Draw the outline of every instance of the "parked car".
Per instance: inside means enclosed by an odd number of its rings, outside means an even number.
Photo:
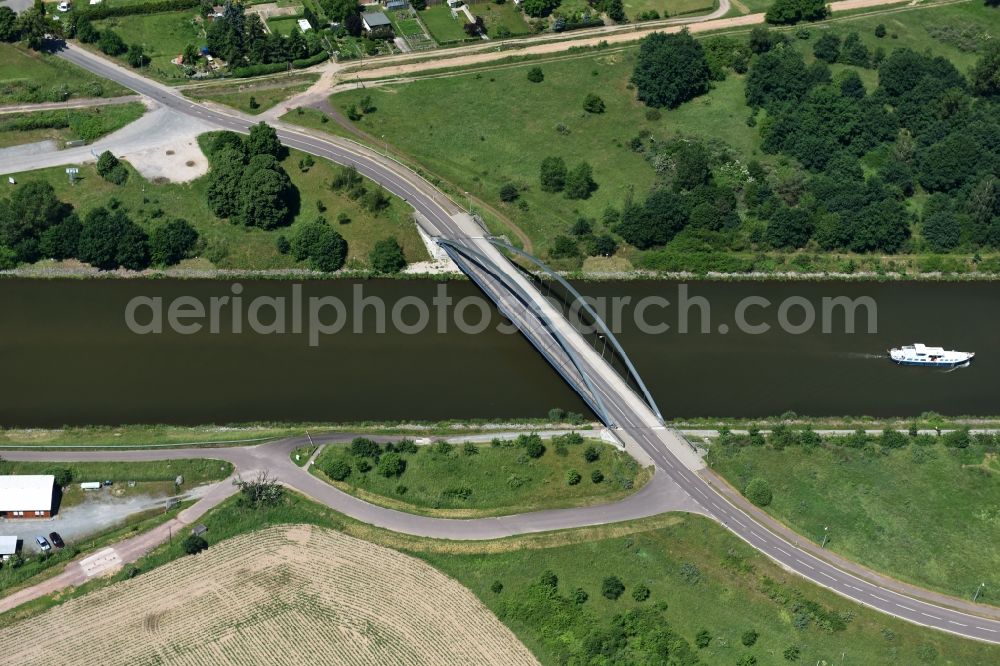
[[[65,547],[65,543],[61,537],[57,532],[53,532],[49,534],[49,539],[54,546],[61,549]]]
[[[112,486],[113,485],[113,481],[111,480],[104,480],[103,482],[103,486],[108,487]]]
[[[51,546],[45,538],[41,536],[36,536],[35,540],[42,552],[46,552],[51,550]]]

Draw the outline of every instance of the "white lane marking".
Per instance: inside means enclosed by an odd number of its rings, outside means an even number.
[[[855,590],[859,592],[863,592],[864,591],[860,588],[850,584],[847,584],[847,588],[848,587]]]
[[[868,595],[883,602],[889,602],[887,601],[889,600],[879,596],[872,593]]]
[[[832,580],[836,581],[837,579],[826,572],[820,571],[819,573],[824,576]]]
[[[741,521],[738,518],[732,517],[732,520],[738,524],[742,527],[746,528],[747,526]]]
[[[700,488],[696,486],[695,485],[695,490],[703,497],[706,499],[709,499],[708,495]]]
[[[911,612],[918,612],[914,609],[901,604],[896,603],[895,605],[898,607]]]
[[[811,570],[815,570],[814,567],[803,561],[797,558],[796,557],[796,561],[805,566]]]
[[[751,530],[751,535],[763,542],[767,541],[766,540],[754,531]]]
[[[780,547],[779,546],[775,546],[776,550],[777,550],[786,556],[790,557],[792,555]]]
[[[984,627],[977,626],[976,628],[985,631],[993,633],[997,633],[997,631],[996,630]]]
[[[921,612],[920,613],[921,615],[937,620],[941,620],[941,618],[927,613]]]
[[[951,624],[958,626],[965,627],[969,626],[952,620],[947,621]]]

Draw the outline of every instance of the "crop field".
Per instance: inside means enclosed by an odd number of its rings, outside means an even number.
[[[84,654],[88,663],[270,664],[536,664],[534,657],[501,622],[463,586],[421,561],[389,549],[317,527],[300,525],[275,527],[229,539],[196,556],[186,557],[153,571],[69,601],[31,620],[8,627],[0,635],[0,650],[11,663],[74,663]]]

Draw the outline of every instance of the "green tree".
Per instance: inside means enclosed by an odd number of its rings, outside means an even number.
[[[177,218],[155,227],[150,235],[149,244],[151,261],[154,265],[169,266],[176,264],[188,257],[198,241],[198,233],[187,221]]]
[[[19,40],[20,34],[17,25],[17,14],[9,7],[5,5],[0,7],[0,41],[5,42],[13,42]]]
[[[289,224],[294,200],[298,193],[287,173],[272,155],[265,153],[253,155],[241,174],[237,202],[237,212],[232,221],[266,230]]]
[[[600,459],[600,452],[598,448],[594,446],[588,446],[584,452],[584,457],[587,462],[594,462]]]
[[[241,189],[241,180],[245,166],[243,152],[230,146],[226,146],[211,154],[211,169],[209,175],[210,180],[207,190],[207,202],[209,207],[215,215],[221,218],[227,218],[235,216],[239,209],[238,201]]]
[[[617,23],[622,23],[627,21],[627,17],[625,13],[622,0],[606,0],[604,3],[604,10],[608,17]]]
[[[549,251],[549,256],[553,258],[572,258],[579,257],[579,249],[576,240],[566,235],[560,234],[553,239],[553,244]]]
[[[981,56],[972,68],[969,74],[973,91],[978,95],[985,97],[995,97],[1000,96],[1000,43],[995,39],[986,42]]]
[[[502,591],[504,586],[500,581],[496,580],[490,586],[491,591],[495,594],[500,594]]]
[[[841,40],[835,33],[827,32],[818,39],[813,48],[813,52],[816,58],[825,62],[830,63],[837,62],[840,56]]]
[[[801,654],[800,648],[796,645],[792,645],[787,647],[783,650],[782,655],[784,659],[788,661],[793,662],[798,660]]]
[[[685,30],[676,34],[652,33],[642,41],[631,80],[636,87],[638,99],[648,106],[673,108],[709,90],[710,70],[702,45]]]
[[[736,665],[739,666],[756,666],[758,662],[755,656],[751,655],[745,655],[737,660]]]
[[[406,267],[406,260],[402,248],[399,243],[393,236],[376,242],[369,255],[369,262],[372,269],[377,273],[390,274],[397,273]]]
[[[936,193],[929,198],[924,207],[922,223],[922,235],[932,250],[936,252],[947,252],[958,246],[961,238],[961,231],[960,224],[952,203],[951,198],[944,194]]]
[[[499,196],[502,201],[509,202],[516,200],[519,196],[519,191],[517,187],[514,183],[508,182],[502,185],[499,190]]]
[[[251,158],[256,155],[269,155],[277,159],[281,159],[284,154],[284,149],[280,142],[274,129],[262,121],[251,127],[249,134],[245,139],[245,143],[248,154]]]
[[[80,234],[83,226],[76,213],[71,213],[56,224],[44,230],[39,239],[40,256],[60,260],[77,257]]]
[[[879,444],[884,448],[891,449],[896,449],[905,447],[909,442],[907,436],[895,429],[888,428],[882,431]]]
[[[754,478],[746,485],[743,495],[754,504],[761,507],[765,507],[771,503],[773,496],[770,486],[767,481],[761,478]]]
[[[569,469],[566,474],[566,480],[568,485],[576,485],[580,483],[582,477],[579,472],[573,469]]]
[[[605,104],[601,98],[595,94],[591,93],[586,96],[583,105],[584,110],[590,113],[597,114],[603,113],[605,110]]]
[[[529,82],[538,83],[544,81],[544,73],[540,67],[535,66],[529,69],[527,74],[527,78]]]
[[[757,631],[751,629],[744,632],[741,637],[741,641],[743,645],[747,647],[751,647],[757,642],[759,635]]]
[[[376,469],[379,475],[387,478],[394,477],[399,477],[405,470],[406,466],[406,462],[397,452],[390,452],[382,455],[379,459]]]
[[[633,588],[632,593],[633,599],[637,602],[641,602],[645,601],[649,598],[651,593],[649,588],[644,584],[640,583]]]
[[[878,38],[883,38],[886,34],[886,29],[884,24],[879,23],[881,24],[877,24],[874,30],[874,35]]]
[[[142,45],[138,44],[133,44],[129,46],[126,56],[126,60],[129,65],[134,68],[140,68],[146,66],[149,62],[149,57],[145,55]]]
[[[591,479],[593,484],[599,484],[603,482],[604,478],[603,471],[602,473],[600,469],[596,469],[591,472]]]
[[[537,436],[528,437],[525,448],[525,452],[529,457],[537,459],[544,455],[546,448],[542,442],[541,438]]]
[[[796,248],[803,247],[809,239],[813,230],[811,218],[808,212],[800,208],[790,208],[786,206],[780,206],[772,216],[765,231],[765,239],[769,246],[776,248]]]
[[[840,61],[846,64],[864,67],[870,66],[871,55],[857,32],[852,32],[847,35],[844,41],[840,56]]]
[[[688,141],[682,143],[675,156],[675,163],[676,167],[673,184],[674,191],[685,191],[692,190],[709,182],[711,178],[711,173],[709,163],[709,153],[701,143],[696,141]]]
[[[45,44],[46,35],[51,34],[57,36],[61,34],[60,24],[50,19],[46,14],[44,3],[40,0],[35,0],[33,7],[23,11],[17,19],[16,28],[19,38],[27,43],[28,47],[34,50],[42,50]]]
[[[121,267],[134,270],[141,270],[149,265],[148,237],[144,231],[128,217],[123,209],[109,211],[101,206],[89,211],[84,220],[80,235],[78,249],[78,258],[102,270],[111,270]]]
[[[665,189],[654,190],[641,207],[633,206],[623,211],[622,219],[617,228],[618,233],[629,243],[640,249],[647,249],[651,247],[665,244],[684,228],[688,221],[688,214],[682,198],[677,194]]]
[[[548,157],[543,159],[540,168],[540,181],[542,190],[548,192],[557,192],[562,191],[565,186],[567,175],[567,169],[564,160],[560,157]]]
[[[111,29],[106,29],[101,32],[97,43],[100,50],[107,55],[113,56],[119,56],[124,54],[129,50],[127,46],[120,36]]]
[[[51,184],[43,181],[27,181],[16,188],[8,199],[0,199],[0,246],[12,250],[16,262],[34,262],[40,257],[39,242],[40,238],[47,229],[59,224],[72,214],[72,207],[58,199]]]
[[[558,587],[558,576],[551,570],[545,570],[541,575],[539,581],[541,585],[554,589]]]
[[[587,245],[587,253],[591,256],[601,256],[608,257],[614,255],[618,249],[618,245],[614,238],[608,234],[602,234],[589,238]]]
[[[527,16],[534,18],[539,18],[547,16],[560,4],[560,0],[524,0],[521,4],[521,8]]]
[[[206,540],[200,536],[192,534],[183,539],[182,546],[185,553],[189,555],[194,555],[208,548],[208,544]]]
[[[752,107],[768,107],[771,103],[797,100],[804,96],[810,86],[805,63],[801,54],[796,49],[784,47],[765,53],[754,60],[749,69],[745,84],[745,95],[748,105]]]
[[[710,644],[712,639],[711,633],[706,629],[701,629],[696,635],[695,639],[695,643],[698,648],[701,649],[707,648]]]
[[[586,199],[590,197],[591,193],[597,189],[597,185],[593,179],[591,166],[586,162],[582,162],[566,174],[565,185],[564,189],[566,197],[570,199]]]
[[[821,20],[827,17],[829,10],[825,0],[775,0],[765,14],[765,20],[772,24],[792,24],[805,20],[812,21]]]
[[[589,598],[589,594],[583,589],[578,587],[572,592],[571,597],[572,601],[578,606],[584,604]]]
[[[603,579],[602,584],[602,595],[606,598],[613,601],[618,599],[625,590],[625,586],[619,577],[613,575]]]
[[[299,261],[308,260],[313,269],[325,272],[333,272],[340,269],[344,265],[348,249],[347,243],[339,233],[329,226],[324,218],[320,217],[316,221],[302,225],[291,242],[291,249],[294,257]]]
[[[57,467],[51,467],[44,470],[43,474],[53,475],[55,485],[59,487],[64,487],[69,485],[73,480],[73,474],[71,469],[66,467],[59,466]]]

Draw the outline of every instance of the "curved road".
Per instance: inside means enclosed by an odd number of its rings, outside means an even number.
[[[868,582],[794,544],[768,527],[753,510],[735,505],[698,473],[680,437],[649,418],[652,413],[631,391],[621,391],[621,379],[595,366],[588,368],[626,442],[636,443],[657,467],[657,473],[647,488],[628,499],[612,505],[473,520],[445,520],[414,516],[370,505],[340,492],[303,472],[289,481],[306,494],[360,520],[402,532],[440,538],[488,538],[525,532],[617,521],[663,511],[661,502],[684,493],[692,509],[711,517],[784,568],[852,600],[907,621],[982,641],[1000,643],[1000,621],[948,608]],[[467,222],[463,223],[459,208],[424,180],[401,165],[373,151],[343,139],[313,134],[279,122],[274,125],[284,145],[345,165],[354,165],[358,171],[409,202],[438,234],[468,244],[476,243]],[[191,102],[172,89],[149,80],[78,47],[66,46],[58,54],[78,66],[117,82],[162,104],[223,129],[245,132],[257,119]],[[200,457],[248,456],[237,463],[243,469],[260,469],[261,463],[277,470],[277,457],[302,441],[288,440],[279,445],[232,449],[175,451],[91,452],[86,455],[136,459],[161,459],[182,454]],[[73,454],[42,452],[9,452],[4,456],[38,455],[52,461]],[[485,253],[498,252],[479,243],[475,247]],[[954,599],[954,606],[970,606],[965,601]],[[981,607],[983,615],[990,615],[992,609]]]

